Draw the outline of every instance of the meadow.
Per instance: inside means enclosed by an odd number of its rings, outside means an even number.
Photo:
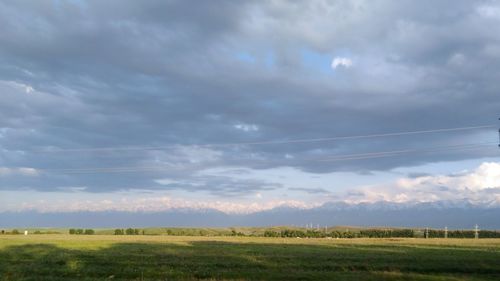
[[[419,239],[411,238],[363,239],[333,239],[319,238],[313,239],[250,237],[166,236],[138,236],[43,234],[39,235],[0,235],[0,280],[281,280],[500,280],[500,239]]]

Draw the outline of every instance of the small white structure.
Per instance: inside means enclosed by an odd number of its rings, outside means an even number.
[[[28,235],[28,231],[26,229],[24,232],[24,235]]]

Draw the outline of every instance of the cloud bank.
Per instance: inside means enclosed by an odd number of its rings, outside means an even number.
[[[498,3],[481,1],[340,1],[292,1],[195,3],[180,1],[56,1],[44,2],[0,1],[0,191],[9,196],[8,201],[21,203],[25,191],[44,194],[66,193],[76,205],[56,205],[62,211],[87,209],[78,206],[82,194],[102,197],[87,205],[106,206],[103,210],[127,210],[116,199],[103,203],[105,195],[123,192],[165,192],[165,200],[147,199],[126,203],[138,210],[150,205],[154,208],[213,208],[226,212],[266,210],[292,201],[306,208],[332,200],[357,203],[384,200],[394,202],[424,202],[465,199],[474,203],[498,204],[498,164],[486,163],[470,173],[449,175],[433,172],[426,176],[394,180],[394,170],[442,163],[497,162],[499,154],[495,124],[500,106],[498,78],[500,74],[500,20]],[[324,141],[296,142],[290,140],[315,140],[340,136],[383,135],[389,133],[464,127],[481,125],[490,126],[468,130]],[[363,157],[358,156],[402,150],[420,151],[415,153]],[[373,183],[358,184],[358,178],[383,173],[387,178],[373,177]],[[312,183],[315,177],[335,178],[334,182]],[[339,161],[315,161],[336,157],[352,158]],[[253,206],[257,194],[267,202]],[[278,169],[288,169],[289,174],[273,175]],[[310,180],[293,181],[294,174]],[[28,208],[44,209],[35,204]],[[212,173],[218,169],[228,173]]]

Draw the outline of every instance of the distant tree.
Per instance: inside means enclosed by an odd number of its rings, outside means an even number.
[[[34,231],[34,234],[42,234],[42,232],[38,230]]]
[[[266,230],[264,233],[264,237],[279,237],[280,235],[280,233],[275,231],[270,230]]]
[[[21,233],[16,229],[13,229],[11,232],[11,234],[16,234],[16,235]]]
[[[134,229],[130,228],[127,228],[125,232],[127,236],[128,235],[134,235],[135,232]]]
[[[87,235],[94,235],[95,233],[96,232],[92,229],[85,229],[84,234]]]
[[[484,230],[480,231],[479,237],[484,238],[500,238],[500,232],[498,231],[493,231]]]
[[[145,230],[143,228],[142,233],[142,235],[145,235]]]
[[[5,234],[5,230],[3,230],[2,229],[1,234]]]
[[[114,234],[117,235],[124,235],[124,231],[121,229],[115,229]]]
[[[73,235],[76,234],[76,230],[74,229],[69,229],[69,234]]]

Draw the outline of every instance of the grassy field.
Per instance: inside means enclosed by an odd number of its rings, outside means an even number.
[[[0,280],[279,280],[500,280],[500,239],[349,239],[313,239],[246,237],[121,236],[96,235],[92,236],[48,235],[2,235],[0,239]]]

